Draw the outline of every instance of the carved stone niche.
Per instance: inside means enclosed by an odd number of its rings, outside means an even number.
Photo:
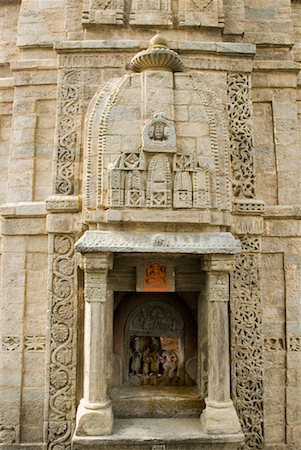
[[[167,417],[176,415],[176,417],[197,417],[204,406],[203,401],[199,396],[197,385],[198,380],[197,359],[197,327],[196,320],[192,312],[183,299],[174,293],[160,293],[135,293],[124,295],[119,301],[115,312],[114,323],[113,407],[115,417]]]
[[[224,23],[223,0],[179,0],[179,25],[182,27],[222,27]]]
[[[173,23],[172,18],[171,4],[171,0],[132,0],[132,6],[130,16],[130,24],[138,26],[140,25],[161,26],[172,26]]]
[[[84,0],[82,18],[82,24],[86,25],[91,24],[102,24],[119,25],[123,25],[124,0]]]

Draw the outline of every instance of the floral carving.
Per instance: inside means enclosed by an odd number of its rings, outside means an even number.
[[[230,142],[230,153],[232,168],[233,192],[235,197],[244,198],[255,198],[255,182],[254,159],[254,151],[251,124],[251,114],[250,83],[248,74],[232,73],[228,75],[228,110],[229,120]]]
[[[233,379],[233,398],[246,438],[245,449],[259,449],[263,447],[263,349],[262,326],[262,310],[258,269],[259,265],[259,256],[255,254],[241,255],[236,258],[236,265],[231,282],[231,319],[232,323],[231,330],[232,375]]]
[[[44,336],[27,336],[26,335],[24,344],[25,346],[25,350],[28,351],[45,351],[46,345],[46,337]]]
[[[72,236],[66,235],[57,235],[53,238],[52,283],[52,294],[50,308],[50,357],[49,380],[49,407],[47,420],[48,422],[48,437],[46,438],[49,450],[65,450],[70,449],[71,443],[71,437],[75,416],[75,375],[74,373],[76,365],[76,334],[75,329],[76,321],[75,294],[74,247],[74,240]]]
[[[63,195],[71,195],[75,193],[75,186],[74,182],[75,172],[75,164],[77,160],[77,155],[79,148],[79,138],[81,115],[81,71],[70,70],[63,72],[59,90],[59,96],[57,134],[58,134],[57,143],[56,176],[55,193]]]

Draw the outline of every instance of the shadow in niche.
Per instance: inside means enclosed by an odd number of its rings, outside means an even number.
[[[196,321],[198,293],[189,293],[186,300],[175,293],[116,293],[115,298],[114,331],[114,353],[112,395],[114,416],[119,418],[138,417],[198,417],[204,406],[199,394],[197,368],[197,325]]]

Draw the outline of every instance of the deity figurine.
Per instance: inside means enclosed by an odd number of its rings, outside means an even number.
[[[138,375],[140,368],[142,355],[140,351],[139,340],[139,339],[137,336],[134,340],[134,349],[132,352],[132,357],[131,370],[134,375]]]

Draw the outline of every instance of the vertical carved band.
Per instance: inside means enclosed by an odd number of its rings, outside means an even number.
[[[74,237],[69,235],[50,236],[50,243],[52,250],[50,269],[52,273],[49,312],[49,322],[50,326],[49,335],[49,385],[48,404],[46,411],[45,441],[48,445],[48,450],[69,450],[70,446],[76,411],[75,407],[76,353],[76,281],[74,259]]]
[[[262,308],[260,292],[259,269],[259,261],[260,255],[247,253],[237,256],[235,269],[231,279],[231,346],[233,390],[233,400],[246,438],[245,449],[261,449],[263,445],[263,346],[262,323]],[[253,247],[253,243],[249,250]]]
[[[57,127],[56,160],[55,183],[55,194],[70,195],[76,194],[77,187],[75,183],[76,175],[76,163],[79,158],[80,139],[81,117],[81,72],[74,70],[67,70],[62,72],[58,92]]]
[[[255,181],[254,158],[254,152],[251,123],[251,118],[252,114],[250,92],[250,80],[248,74],[230,73],[227,78],[228,90],[228,107],[229,123],[230,145],[230,152],[232,169],[233,189],[234,196],[245,199],[250,199],[255,198]]]

